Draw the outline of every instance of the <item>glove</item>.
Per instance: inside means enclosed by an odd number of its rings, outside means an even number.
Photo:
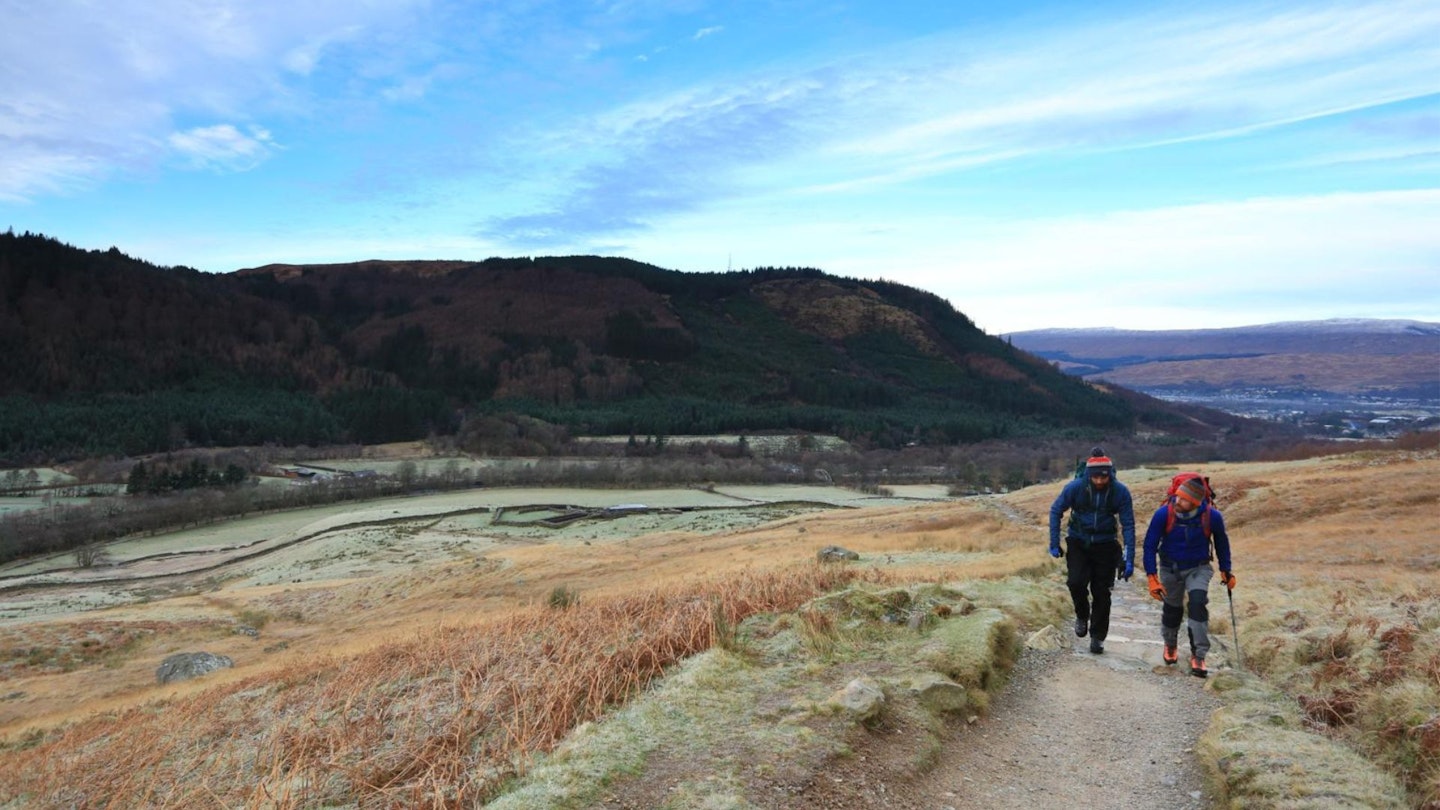
[[[1123,564],[1120,580],[1128,582],[1133,575],[1134,571],[1134,564],[1132,559],[1126,559]]]
[[[1062,557],[1062,552],[1060,546],[1057,544],[1051,544],[1049,550],[1050,555],[1054,558],[1058,558]]]
[[[1221,581],[1226,585],[1227,589],[1234,591],[1237,581],[1233,573],[1226,571],[1221,571],[1220,574]]]
[[[1165,598],[1166,592],[1159,580],[1158,575],[1154,574],[1147,574],[1147,581],[1150,594],[1155,600],[1160,601]]]

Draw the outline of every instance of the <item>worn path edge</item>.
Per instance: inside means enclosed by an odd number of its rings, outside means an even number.
[[[1115,584],[1110,632],[1102,655],[1090,654],[1088,640],[1075,637],[1068,626],[1064,630],[1071,648],[1057,651],[1025,650],[1006,687],[996,696],[989,713],[971,726],[955,730],[936,766],[914,784],[915,806],[959,810],[982,808],[1084,807],[1099,810],[1137,807],[1204,808],[1214,804],[1194,747],[1221,701],[1182,665],[1189,654],[1182,637],[1180,666],[1162,665],[1158,605],[1137,581]],[[1216,635],[1209,659],[1212,671],[1228,668],[1229,642]]]

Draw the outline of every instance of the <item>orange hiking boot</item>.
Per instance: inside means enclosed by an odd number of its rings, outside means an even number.
[[[1165,645],[1162,655],[1163,661],[1167,666],[1172,666],[1176,664],[1178,660],[1178,648],[1175,646]]]
[[[1190,662],[1191,674],[1200,678],[1207,678],[1207,671],[1204,659],[1191,656]]]

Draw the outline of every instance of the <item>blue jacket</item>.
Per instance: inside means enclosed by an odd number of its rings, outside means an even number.
[[[1160,507],[1151,518],[1143,543],[1144,569],[1147,574],[1157,574],[1157,553],[1160,564],[1182,570],[1208,563],[1211,558],[1211,543],[1205,536],[1201,510],[1196,510],[1188,519],[1177,512],[1174,525],[1167,534],[1165,529],[1169,504]],[[1215,558],[1221,571],[1231,571],[1230,545],[1222,513],[1212,506],[1207,505]]]
[[[1135,524],[1131,494],[1126,486],[1113,478],[1104,490],[1093,490],[1087,478],[1073,479],[1064,487],[1051,506],[1049,523],[1051,548],[1059,549],[1060,540],[1060,520],[1064,512],[1069,511],[1070,517],[1065,536],[1089,544],[1099,542],[1113,542],[1117,534],[1117,524],[1124,541],[1125,559],[1133,561],[1135,550]]]

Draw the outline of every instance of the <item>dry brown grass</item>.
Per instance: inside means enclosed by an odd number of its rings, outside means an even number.
[[[637,586],[683,585],[696,577],[775,569],[811,559],[818,548],[836,543],[865,554],[865,562],[920,581],[941,574],[957,580],[1010,574],[1037,563],[1033,528],[994,523],[994,509],[968,502],[842,510],[784,519],[756,527],[720,530],[713,533],[667,532],[585,545],[517,545],[447,561],[419,561],[409,568],[351,579],[248,587],[216,586],[219,590],[84,614],[118,624],[182,623],[193,631],[164,633],[98,666],[81,661],[73,671],[40,677],[15,670],[0,695],[21,695],[0,703],[0,739],[13,740],[59,724],[75,722],[96,711],[120,711],[138,703],[279,671],[298,659],[320,653],[342,656],[358,655],[398,638],[408,638],[459,616],[482,617],[511,611],[518,605],[544,605],[556,587],[573,588],[584,600],[633,593]],[[166,654],[198,648],[234,658],[237,667],[208,675],[203,683],[157,688],[153,670]],[[76,617],[48,623],[15,625],[11,648],[48,647]],[[253,613],[269,617],[258,640],[230,633],[236,618]],[[978,546],[1002,548],[997,554],[974,551]],[[892,555],[897,541],[909,551]]]
[[[1222,492],[1222,504],[1232,536],[1239,586],[1234,594],[1245,664],[1294,699],[1313,730],[1344,741],[1400,777],[1416,807],[1440,808],[1440,670],[1440,553],[1433,482],[1440,479],[1440,457],[1434,452],[1365,452],[1300,462],[1206,467]]]
[[[1233,595],[1239,628],[1231,628],[1225,590],[1212,591],[1212,632],[1229,637],[1238,630],[1246,666],[1277,686],[1303,711],[1311,730],[1341,740],[1401,778],[1416,806],[1440,810],[1440,535],[1435,482],[1440,480],[1440,454],[1428,440],[1417,449],[1363,449],[1347,454],[1282,461],[1185,465],[1212,477],[1231,538],[1234,569],[1240,582]],[[1120,478],[1130,487],[1136,506],[1138,544],[1175,468],[1127,470],[1121,463]],[[1059,484],[1017,492],[1010,500],[1041,523]]]
[[[0,766],[0,796],[25,796],[29,807],[299,807],[358,802],[367,807],[462,807],[484,799],[579,723],[589,721],[644,687],[673,664],[714,644],[717,630],[760,612],[789,610],[858,576],[855,569],[811,565],[780,572],[745,574],[620,597],[587,600],[564,609],[531,608],[494,621],[439,627],[413,640],[388,644],[359,656],[298,664],[270,676],[246,679],[194,695],[83,721],[26,750],[9,754]]]
[[[671,532],[589,545],[517,546],[385,576],[304,586],[237,589],[108,612],[116,651],[81,660],[67,674],[29,665],[8,689],[28,694],[0,705],[9,748],[0,755],[0,806],[18,790],[34,795],[28,807],[295,807],[350,802],[367,807],[460,805],[486,795],[572,726],[620,701],[674,660],[723,636],[742,614],[715,610],[717,590],[747,594],[756,610],[827,586],[794,568],[825,544],[860,551],[863,571],[877,568],[899,581],[965,581],[1032,571],[1054,574],[1059,566],[1045,555],[1045,516],[1060,481],[997,499],[829,512],[707,534]],[[1192,465],[1213,478],[1235,547],[1237,629],[1218,595],[1215,632],[1239,634],[1248,666],[1283,688],[1315,730],[1346,741],[1402,776],[1417,804],[1440,801],[1440,553],[1436,545],[1433,482],[1440,479],[1440,453],[1390,450],[1284,462]],[[208,634],[214,651],[235,655],[238,668],[158,692],[152,681],[155,657]],[[1120,473],[1134,494],[1141,531],[1175,469],[1127,470]],[[127,660],[121,624],[151,622],[183,624]],[[269,616],[262,640],[216,637],[218,616],[230,621],[249,610]],[[60,624],[31,624],[8,641],[18,649],[32,628],[58,640],[82,638]],[[833,644],[830,630],[819,619],[806,626],[809,644]],[[580,599],[564,611],[544,606],[562,586]],[[284,640],[290,650],[261,656],[259,647]]]
[[[152,620],[130,621],[84,620],[80,621],[52,622],[20,627],[0,627],[0,683],[20,678],[68,673],[87,666],[102,665],[113,659],[117,659],[157,636],[217,629],[214,622],[181,622]]]
[[[1267,590],[1246,603],[1240,623],[1246,660],[1253,670],[1292,695],[1313,730],[1345,741],[1391,770],[1404,784],[1418,807],[1440,807],[1440,688],[1440,583],[1398,585],[1389,578],[1374,581],[1294,582],[1281,593]]]

